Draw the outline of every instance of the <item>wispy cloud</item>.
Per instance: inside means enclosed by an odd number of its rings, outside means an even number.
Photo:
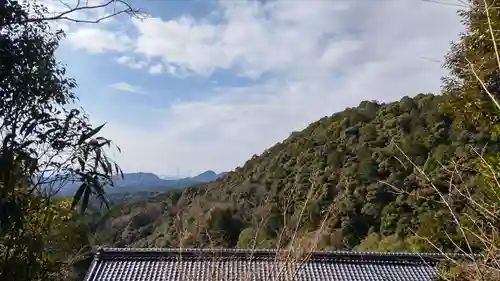
[[[76,49],[85,50],[89,52],[100,53],[107,51],[114,51],[123,52],[128,50],[131,48],[133,41],[127,36],[119,33],[101,29],[95,28],[88,27],[84,28],[80,28],[72,32],[68,32],[67,39],[72,46]]]
[[[108,85],[108,87],[113,89],[119,91],[134,93],[141,94],[145,94],[145,91],[140,88],[136,86],[134,86],[126,82],[119,82],[112,84]]]

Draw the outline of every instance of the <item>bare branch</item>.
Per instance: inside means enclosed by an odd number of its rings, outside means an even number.
[[[14,21],[0,21],[0,27],[1,27],[13,24],[23,24],[33,22],[37,22],[61,20],[65,20],[80,23],[98,23],[102,21],[122,14],[126,14],[133,17],[144,18],[145,14],[139,9],[134,8],[124,0],[108,0],[102,4],[89,5],[88,1],[82,1],[78,0],[76,4],[72,6],[62,0],[59,0],[60,3],[68,9],[62,12],[58,12],[51,16],[35,16],[22,19],[17,19]],[[92,19],[87,19],[74,17],[75,12],[88,11],[94,11],[111,7],[112,6],[120,6],[119,10],[114,8],[112,13]],[[0,0],[0,12],[6,7],[6,0]]]

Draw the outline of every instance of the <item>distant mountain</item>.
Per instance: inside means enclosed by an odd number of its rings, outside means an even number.
[[[154,186],[161,185],[163,181],[160,177],[152,173],[147,173],[140,172],[136,173],[130,173],[124,174],[124,177],[118,176],[114,176],[113,179],[115,186],[120,187],[135,187],[140,185],[145,186]]]
[[[119,175],[113,176],[114,186],[106,186],[105,188],[107,193],[111,194],[122,193],[147,192],[158,192],[190,186],[198,183],[209,182],[217,180],[220,174],[218,174],[213,171],[206,171],[196,176],[177,179],[163,179],[156,174],[143,172],[131,173],[124,173],[124,177],[118,176]],[[64,184],[57,195],[66,196],[73,195],[81,184],[79,182]]]
[[[208,170],[210,171],[206,171],[192,178],[193,180],[201,182],[205,182],[212,181],[216,179],[217,179],[217,175],[214,171]]]
[[[222,172],[216,175],[217,180],[218,179],[223,177],[230,172]]]
[[[183,177],[168,175],[158,175],[159,178],[165,180],[171,180],[180,179]]]

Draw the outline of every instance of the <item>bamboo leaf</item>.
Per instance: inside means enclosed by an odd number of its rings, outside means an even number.
[[[82,183],[78,189],[76,193],[73,198],[71,208],[73,209],[78,203],[79,202],[82,195],[86,189],[87,188],[87,184],[86,183]]]
[[[99,132],[106,124],[106,123],[103,124],[95,128],[88,133],[82,135],[79,140],[78,143],[79,144],[81,144],[86,140],[90,138]]]
[[[84,213],[87,208],[88,205],[91,192],[91,190],[87,184],[86,186],[83,199],[81,203],[81,208],[80,210],[82,214]]]

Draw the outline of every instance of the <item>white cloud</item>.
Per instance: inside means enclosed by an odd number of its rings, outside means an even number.
[[[139,60],[133,57],[129,56],[121,56],[116,59],[117,64],[118,63],[121,64],[133,69],[141,69],[147,66],[148,64],[149,63],[143,60]]]
[[[112,84],[108,85],[108,87],[109,87],[116,90],[121,91],[133,93],[144,94],[145,92],[140,88],[136,86],[134,86],[126,82],[119,82]]]
[[[214,39],[218,31],[216,26],[208,25],[198,25],[194,19],[186,17],[182,17],[177,21],[164,21],[158,18],[150,18],[143,20],[134,19],[132,20],[140,35],[137,41],[136,51],[148,57],[161,57],[168,63],[177,64],[200,73],[209,73],[215,69],[210,62],[214,60],[223,60],[223,57],[218,57],[213,46],[215,42]]]
[[[152,66],[149,68],[149,73],[153,75],[156,74],[160,74],[163,70],[163,65],[161,64],[157,64]]]
[[[128,37],[128,36],[111,31],[106,30],[95,27],[82,27],[72,32],[68,32],[66,41],[70,43],[73,48],[78,49],[82,49],[94,53],[100,53],[106,51],[116,51],[123,52],[129,50],[133,41]]]
[[[414,95],[420,92],[438,92],[441,78],[445,73],[439,64],[422,58],[441,59],[462,28],[456,13],[456,7],[412,0],[384,1],[336,1],[332,0],[300,1],[277,0],[268,2],[222,1],[216,13],[223,18],[215,22],[205,19],[195,19],[188,16],[167,20],[152,18],[142,21],[132,21],[139,34],[134,51],[136,56],[144,56],[153,61],[161,61],[167,73],[189,72],[193,75],[209,75],[218,69],[232,70],[240,75],[255,78],[268,74],[271,78],[261,83],[239,88],[225,87],[219,84],[217,89],[207,89],[212,95],[204,100],[176,102],[168,108],[157,112],[157,117],[164,125],[154,130],[132,127],[110,119],[107,132],[125,151],[118,158],[126,170],[140,169],[167,174],[175,169],[199,171],[210,169],[222,170],[231,169],[273,144],[285,138],[293,131],[303,128],[309,123],[364,100],[392,101],[406,95]]]

